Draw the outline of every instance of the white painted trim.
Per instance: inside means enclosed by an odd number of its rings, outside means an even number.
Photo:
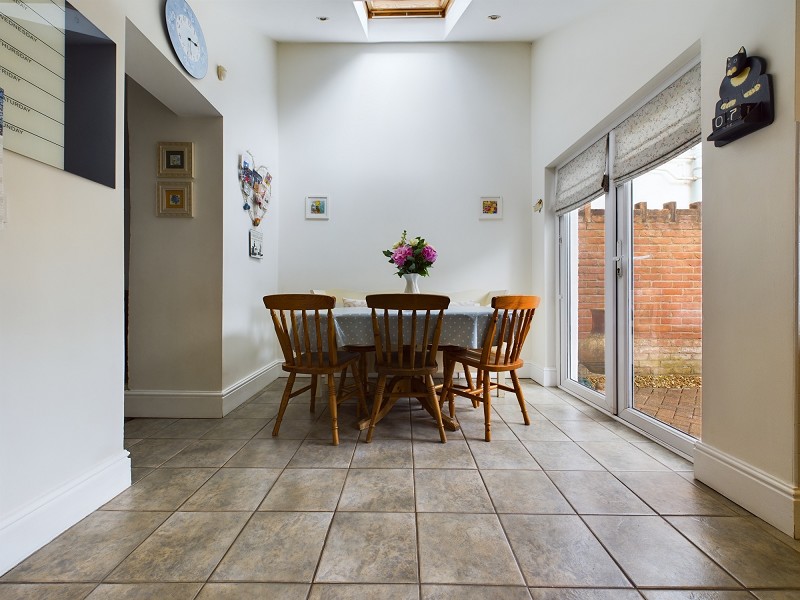
[[[795,522],[800,511],[800,488],[795,486],[702,442],[698,442],[695,447],[694,458],[694,468],[695,478],[722,494],[786,534],[795,537],[800,533],[800,526]]]
[[[282,362],[277,359],[260,370],[241,380],[235,384],[222,391],[222,407],[223,415],[226,415],[246,401],[275,380],[282,371],[281,368]]]
[[[164,390],[130,390],[125,392],[125,417],[172,418],[220,418],[240,405],[279,376],[281,361],[274,361],[260,370],[240,380],[222,391]]]
[[[519,377],[527,377],[532,379],[536,382],[545,387],[554,387],[558,385],[558,375],[556,367],[545,367],[541,365],[530,363],[526,363],[524,367],[518,371]]]
[[[122,450],[87,473],[61,486],[29,505],[0,521],[0,576],[70,527],[129,487],[131,482],[130,458],[127,451]]]

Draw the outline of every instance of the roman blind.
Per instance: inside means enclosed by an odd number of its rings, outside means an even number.
[[[615,128],[615,147],[613,173],[615,183],[620,184],[662,164],[695,144],[701,135],[700,65],[696,65]]]
[[[554,208],[559,216],[595,198],[604,191],[604,176],[606,172],[607,154],[607,136],[604,136],[557,170],[556,193]]]

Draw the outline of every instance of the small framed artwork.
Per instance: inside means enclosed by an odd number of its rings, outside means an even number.
[[[159,162],[158,171],[158,177],[168,177],[179,178],[184,177],[193,178],[193,142],[160,142],[158,145]]]
[[[502,196],[492,196],[488,197],[480,197],[480,209],[479,218],[482,220],[497,219],[502,219]]]
[[[306,196],[305,213],[305,219],[329,219],[330,213],[330,198],[327,196]]]
[[[158,181],[157,216],[193,217],[192,198],[192,182],[188,181]]]
[[[253,229],[249,229],[249,256],[258,259],[263,259],[263,232]]]

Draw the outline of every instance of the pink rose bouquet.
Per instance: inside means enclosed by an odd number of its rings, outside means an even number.
[[[435,249],[422,238],[408,239],[405,229],[401,238],[391,249],[382,251],[385,257],[389,258],[389,262],[396,268],[398,276],[414,273],[424,276],[428,276],[428,270],[436,260],[438,255]]]

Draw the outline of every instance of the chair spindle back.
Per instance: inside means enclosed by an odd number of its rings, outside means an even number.
[[[270,313],[283,354],[285,362],[290,365],[310,367],[313,363],[322,364],[326,353],[331,363],[337,363],[337,346],[334,321],[332,310],[336,302],[335,297],[315,294],[279,294],[264,296],[263,301]],[[323,334],[323,320],[325,325]]]

